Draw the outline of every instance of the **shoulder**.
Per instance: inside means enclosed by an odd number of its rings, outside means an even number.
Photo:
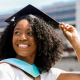
[[[57,74],[58,75],[62,73],[63,71],[64,73],[64,70],[57,68],[52,68],[51,67],[50,72],[52,72],[52,74]]]
[[[9,68],[9,70],[12,69],[11,65],[6,63],[0,62],[0,71],[8,70]]]
[[[31,80],[30,77],[27,76],[21,69],[17,68],[16,67],[6,63],[0,63],[0,80]]]
[[[52,68],[48,71],[50,72],[45,72],[41,74],[41,78],[43,78],[43,80],[46,78],[46,80],[56,80],[62,72],[65,72],[63,70],[56,68]]]
[[[12,80],[13,77],[14,79],[14,72],[12,68],[9,64],[0,62],[0,80],[8,79],[8,80]],[[3,79],[1,79],[1,78],[2,78]]]

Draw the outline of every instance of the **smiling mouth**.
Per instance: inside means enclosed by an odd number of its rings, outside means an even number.
[[[17,44],[18,47],[23,48],[27,48],[31,45],[23,44]]]

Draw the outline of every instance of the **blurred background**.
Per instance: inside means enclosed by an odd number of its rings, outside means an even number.
[[[59,22],[63,22],[73,25],[78,31],[78,35],[80,38],[80,0],[0,0],[0,35],[6,27],[7,23],[4,22],[6,19],[18,11],[26,6],[26,5],[31,4],[41,10],[45,13],[47,14],[54,19]],[[67,41],[62,33],[59,28],[56,28],[56,30],[60,36],[61,36],[63,41],[64,49],[62,57],[63,58],[59,61],[58,61],[54,67],[56,67],[64,70],[71,71],[80,71],[80,65],[77,60],[75,53],[72,47],[68,41]]]

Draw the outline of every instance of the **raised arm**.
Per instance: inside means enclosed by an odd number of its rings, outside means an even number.
[[[62,31],[64,35],[71,44],[77,56],[79,63],[80,61],[80,40],[78,36],[77,31],[73,26],[68,24],[60,23],[59,26]]]
[[[80,41],[78,36],[77,33],[76,29],[72,26],[68,24],[60,23],[59,26],[61,29],[64,35],[68,40],[71,44],[73,48],[76,53],[79,63],[80,61]],[[80,80],[80,72],[77,73],[73,72],[62,72],[58,78],[57,80]]]

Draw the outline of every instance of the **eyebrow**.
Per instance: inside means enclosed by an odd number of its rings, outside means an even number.
[[[13,30],[20,30],[20,28],[16,28]],[[32,29],[30,28],[28,29],[26,29],[32,31]]]
[[[16,28],[13,30],[20,30],[20,28]]]

